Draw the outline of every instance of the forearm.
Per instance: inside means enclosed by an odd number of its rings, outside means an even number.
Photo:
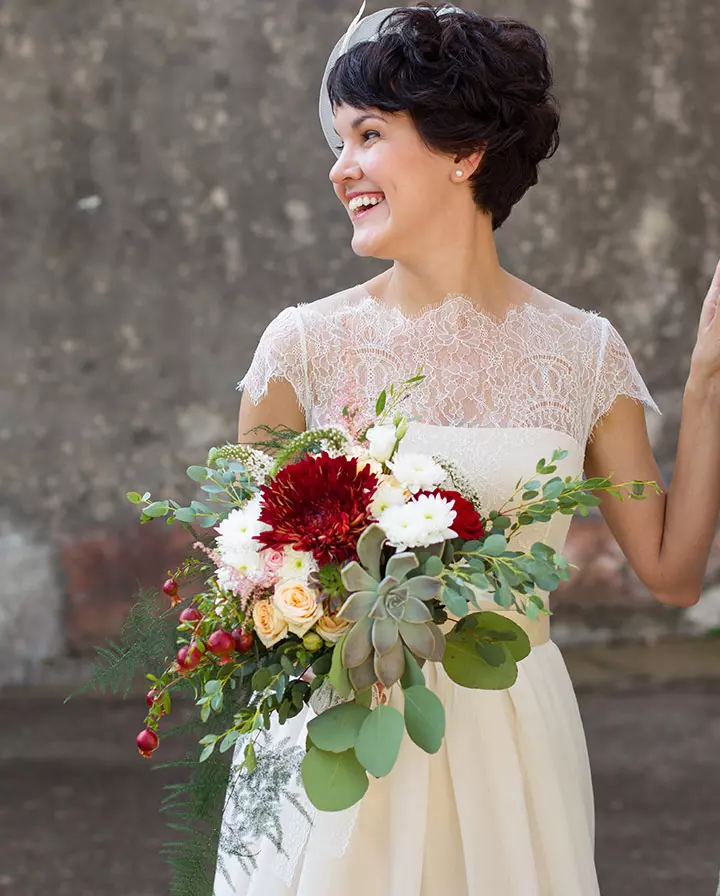
[[[658,597],[668,603],[691,604],[699,598],[720,510],[720,389],[691,374],[684,392],[678,447],[672,482],[667,493],[663,531],[658,561],[658,584],[654,591]]]

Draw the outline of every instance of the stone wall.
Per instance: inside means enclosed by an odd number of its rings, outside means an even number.
[[[0,268],[2,272],[0,365],[0,680],[27,679],[49,657],[83,650],[115,631],[135,585],[159,583],[182,551],[181,535],[158,525],[141,529],[123,495],[130,487],[165,496],[190,495],[183,469],[235,434],[238,397],[234,388],[267,321],[288,303],[307,301],[370,277],[384,265],[355,258],[349,247],[350,227],[326,180],[332,158],[315,117],[317,90],[328,52],[357,10],[342,0],[155,0],[150,4],[127,0],[6,0],[0,7]],[[624,334],[664,414],[649,423],[664,475],[670,475],[683,389],[700,303],[720,247],[720,119],[718,108],[720,8],[714,0],[544,0],[485,0],[483,12],[517,15],[544,30],[553,53],[564,119],[562,148],[499,235],[503,260],[513,271],[569,302],[606,313]],[[568,551],[592,561],[558,598],[557,633],[564,638],[651,635],[684,625],[678,613],[656,606],[633,580],[598,519],[575,524]]]

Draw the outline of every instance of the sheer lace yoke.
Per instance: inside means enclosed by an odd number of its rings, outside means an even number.
[[[343,421],[342,409],[347,406],[372,414],[378,394],[391,383],[398,384],[422,371],[425,380],[407,392],[402,410],[417,421],[437,427],[547,428],[566,434],[583,446],[618,394],[625,394],[657,409],[621,337],[607,320],[594,311],[583,311],[548,298],[548,305],[531,300],[511,307],[502,318],[486,312],[464,295],[450,295],[410,316],[362,290],[284,309],[264,332],[250,369],[240,384],[256,403],[265,395],[270,378],[290,380],[310,426]]]

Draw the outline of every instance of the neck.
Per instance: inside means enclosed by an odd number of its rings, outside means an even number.
[[[501,268],[489,216],[477,213],[462,227],[454,227],[443,236],[436,232],[426,246],[416,246],[404,257],[395,259],[390,268],[366,284],[366,289],[389,305],[396,306],[411,314],[426,306],[438,303],[450,294],[463,294],[483,310],[502,317],[511,305],[519,304],[526,300],[530,291],[527,285]]]

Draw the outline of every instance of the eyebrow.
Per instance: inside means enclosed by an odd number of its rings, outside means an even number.
[[[352,121],[350,126],[351,130],[355,130],[368,119],[378,119],[386,123],[387,119],[381,115],[376,113],[366,113],[359,115]],[[333,130],[338,137],[340,136],[336,130]]]

